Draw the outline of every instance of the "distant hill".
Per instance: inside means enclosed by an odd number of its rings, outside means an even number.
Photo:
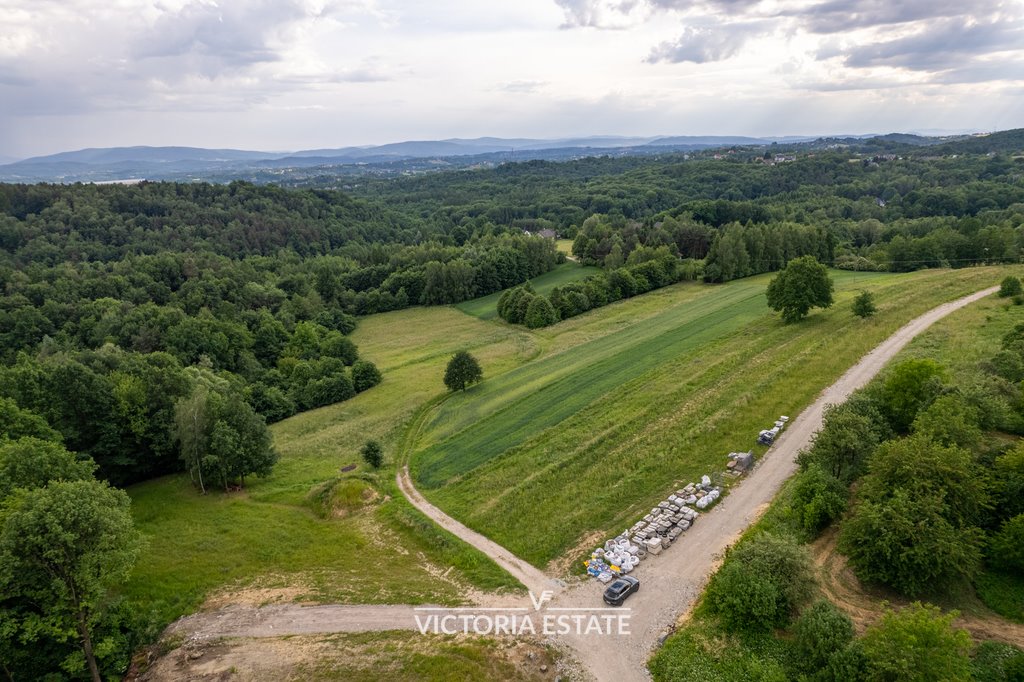
[[[900,133],[872,136],[821,137],[801,136],[765,137],[733,136],[672,136],[650,137],[609,136],[551,139],[481,137],[473,139],[417,140],[380,145],[314,149],[291,152],[276,152],[172,146],[168,147],[142,146],[86,149],[30,158],[0,166],[0,182],[93,182],[129,179],[214,180],[249,179],[258,174],[299,172],[304,174],[385,175],[459,167],[500,164],[512,160],[563,160],[600,155],[620,156],[691,152],[730,146],[758,147],[776,144],[791,150],[848,147],[870,152],[914,153],[915,149],[930,154],[956,154],[1021,151],[1024,147],[1024,129],[979,136],[932,137]]]
[[[229,149],[210,149],[190,147],[168,147],[134,146],[135,147],[91,148],[25,159],[17,163],[24,165],[75,163],[98,165],[128,162],[167,163],[187,161],[205,161],[209,162],[253,160],[278,157],[283,154]]]
[[[947,155],[952,154],[1024,153],[1024,128],[969,136],[942,144],[929,149],[930,153]]]

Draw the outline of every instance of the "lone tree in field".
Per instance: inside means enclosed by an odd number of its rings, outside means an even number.
[[[447,366],[443,381],[450,391],[465,390],[468,385],[479,382],[482,378],[482,370],[477,360],[466,351],[459,351],[452,357]]]
[[[382,464],[383,460],[383,454],[381,446],[375,440],[368,440],[361,450],[362,456],[366,463],[375,469],[379,468]]]
[[[812,256],[804,256],[790,261],[787,265],[770,283],[767,289],[767,298],[769,306],[774,310],[781,312],[785,322],[790,323],[798,321],[807,315],[810,309],[814,307],[828,308],[833,304],[833,283],[826,268]]]
[[[877,312],[877,308],[874,303],[873,295],[867,291],[862,291],[854,300],[852,308],[855,315],[865,319],[871,316]]]

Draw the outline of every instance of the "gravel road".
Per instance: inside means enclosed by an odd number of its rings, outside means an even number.
[[[935,308],[907,324],[860,360],[795,418],[750,474],[662,555],[645,560],[632,574],[641,580],[642,589],[628,601],[629,635],[599,636],[555,636],[573,653],[596,680],[622,682],[648,679],[646,664],[660,636],[691,608],[719,562],[722,553],[764,510],[787,479],[796,471],[795,458],[820,428],[826,406],[843,402],[853,391],[866,385],[904,346],[933,323],[952,312],[997,291],[996,286]],[[197,638],[279,636],[283,635],[416,628],[414,606],[314,606],[276,605],[258,608],[235,607],[192,615],[172,625],[171,632]],[[548,589],[553,597],[542,609],[545,613],[576,612],[580,609],[600,609],[603,586],[590,580],[567,587],[480,534],[458,522],[427,501],[414,487],[406,467],[396,476],[399,487],[412,504],[444,528],[485,553],[526,586],[536,597]],[[535,609],[528,599],[512,607]]]

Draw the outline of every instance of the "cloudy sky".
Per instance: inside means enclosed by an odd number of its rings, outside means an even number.
[[[1024,126],[1024,0],[365,0],[0,0],[0,155],[21,157],[83,147],[146,144],[288,150],[446,137],[697,134],[787,135],[933,130],[993,130]]]

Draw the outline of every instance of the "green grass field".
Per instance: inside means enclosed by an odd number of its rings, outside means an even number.
[[[508,326],[485,323],[449,308],[427,308],[364,318],[352,337],[363,356],[377,363],[385,376],[382,384],[348,401],[295,416],[271,427],[281,459],[268,479],[251,479],[243,493],[198,495],[184,475],[170,476],[129,488],[136,522],[149,541],[124,592],[143,613],[151,613],[158,624],[195,610],[212,591],[249,587],[299,587],[299,596],[308,600],[360,603],[461,603],[466,583],[478,589],[518,588],[518,583],[481,554],[437,528],[402,499],[393,484],[393,469],[387,464],[376,477],[378,493],[391,499],[344,518],[320,518],[308,498],[312,489],[340,475],[342,466],[357,464],[352,476],[368,473],[357,452],[367,438],[378,438],[390,459],[408,421],[426,403],[445,390],[441,379],[447,358],[458,348],[469,347],[492,373],[502,372],[533,356],[538,349],[528,333]],[[437,578],[453,564],[452,580]]]
[[[353,337],[363,355],[382,368],[383,384],[346,402],[302,414],[271,427],[281,459],[270,478],[252,480],[243,493],[198,495],[184,476],[167,477],[130,488],[134,514],[149,543],[124,591],[142,613],[152,613],[154,622],[165,622],[196,609],[210,594],[252,587],[289,587],[293,596],[314,601],[437,603],[464,602],[465,588],[518,589],[517,583],[484,556],[440,530],[402,500],[393,484],[394,460],[401,451],[421,450],[412,463],[446,485],[427,493],[449,511],[540,565],[564,552],[589,531],[613,529],[677,481],[723,465],[725,454],[781,411],[793,412],[865,350],[914,313],[1001,278],[1004,270],[978,270],[894,275],[838,273],[838,306],[797,326],[785,327],[763,307],[764,277],[715,287],[681,284],[603,308],[539,331],[487,322],[449,307],[418,308],[363,318]],[[368,476],[379,496],[377,502],[344,517],[324,518],[309,497],[321,484],[345,476]],[[459,348],[468,348],[484,367],[484,384],[446,399],[441,377],[448,358]],[[882,312],[866,323],[851,318],[848,301],[861,286],[876,290]],[[382,442],[388,462],[374,477],[359,460],[358,450],[368,437]],[[424,432],[406,433],[411,422],[424,425]],[[358,467],[348,475],[340,471],[350,463]],[[439,448],[448,439],[461,449]]]
[[[785,679],[794,653],[788,645],[792,635],[736,633],[723,626],[704,602],[700,601],[683,628],[670,637],[651,659],[649,666],[654,679],[660,682],[692,677],[695,672],[720,679]],[[949,384],[972,383],[980,364],[999,350],[1001,338],[1016,325],[1024,323],[1024,307],[992,296],[966,307],[939,321],[910,343],[888,366],[913,358],[932,358],[949,370]],[[993,613],[1018,622],[1024,622],[1024,579],[984,570],[971,586],[967,582],[926,595],[926,600],[943,608],[978,618],[994,618]],[[795,536],[800,532],[788,510],[794,487],[791,479],[783,487],[766,512],[741,538],[739,543],[764,532]],[[899,608],[910,601],[897,593],[876,586],[863,593],[853,612],[861,625],[866,625],[872,613],[881,613],[883,603]],[[992,674],[990,656],[993,648],[1007,656],[1014,650],[1001,642],[989,641],[976,648],[972,663],[974,680],[1005,679]],[[877,608],[865,608],[872,601]],[[884,372],[875,381],[884,380]]]
[[[544,294],[549,294],[554,288],[583,279],[599,272],[599,268],[587,266],[582,266],[569,260],[546,273],[530,280],[530,284],[537,293]],[[497,303],[502,292],[497,292],[489,295],[460,303],[454,307],[468,314],[484,320],[491,320],[497,318]]]
[[[723,468],[729,451],[752,446],[756,433],[780,414],[795,415],[862,355],[910,319],[940,303],[998,282],[1005,270],[983,268],[955,271],[925,271],[904,275],[835,272],[838,304],[795,325],[785,325],[763,305],[767,275],[714,287],[691,284],[676,285],[635,301],[620,302],[535,333],[543,350],[536,360],[443,402],[431,418],[412,458],[413,470],[428,496],[452,515],[539,566],[574,553],[581,542],[595,531],[613,533],[680,483]],[[849,302],[860,288],[875,292],[880,314],[866,321],[853,317]]]

